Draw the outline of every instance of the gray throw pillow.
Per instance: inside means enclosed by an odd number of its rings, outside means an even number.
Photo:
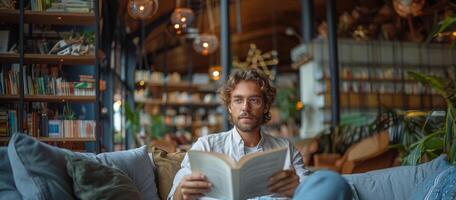
[[[8,151],[17,189],[24,199],[36,199],[40,200],[49,199],[74,199],[72,183],[72,178],[67,174],[65,155],[72,155],[90,159],[108,166],[116,166],[131,178],[141,193],[143,199],[158,199],[157,189],[155,185],[154,166],[148,155],[146,146],[140,148],[124,151],[104,153],[98,155],[91,153],[77,153],[64,149],[55,147],[41,142],[34,138],[24,134],[17,133],[13,135],[9,142]]]
[[[115,166],[130,177],[137,187],[142,195],[143,199],[149,199],[154,200],[159,198],[155,181],[155,175],[154,173],[155,167],[148,154],[147,146],[144,146],[139,148],[125,151],[110,152],[98,154],[98,155],[91,153],[72,153],[78,156],[81,156],[93,161],[101,163],[107,166]]]
[[[408,199],[412,194],[416,186],[422,182],[427,178],[446,169],[450,166],[447,160],[447,155],[442,155],[437,158],[429,162],[415,166],[403,166],[373,171],[364,173],[348,175],[343,175],[349,183],[354,185],[359,198],[361,200],[369,199],[370,200],[399,199]]]
[[[27,135],[19,133],[15,133],[10,139],[8,147],[8,154],[12,168],[15,183],[17,188],[23,199],[35,199],[39,200],[58,199],[64,199],[69,200],[74,199],[72,188],[72,179],[67,174],[65,165],[66,165],[64,157],[69,151],[48,145],[37,140]]]
[[[95,199],[100,200],[106,200],[141,199],[140,193],[130,178],[118,169],[109,167],[96,162],[91,161],[81,157],[66,155],[68,173],[73,179],[73,186],[74,192],[78,199],[83,200],[91,200]]]
[[[14,181],[13,173],[11,168],[9,159],[7,153],[7,147],[0,147],[0,200],[15,199],[21,199],[20,193],[18,192],[16,187]]]

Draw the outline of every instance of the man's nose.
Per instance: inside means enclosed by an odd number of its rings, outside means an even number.
[[[244,102],[243,100],[242,109],[245,110],[249,110],[250,109],[250,105],[248,101],[249,100],[245,100]]]

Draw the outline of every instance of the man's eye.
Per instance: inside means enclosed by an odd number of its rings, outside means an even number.
[[[259,104],[260,102],[260,100],[256,98],[252,98],[254,99],[250,99],[250,102],[255,104]]]
[[[240,99],[235,99],[234,102],[237,103],[242,103],[242,100]]]

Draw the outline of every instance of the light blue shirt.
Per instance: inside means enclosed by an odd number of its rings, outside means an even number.
[[[229,131],[205,136],[198,139],[192,146],[191,150],[222,153],[229,156],[238,162],[244,155],[246,155],[244,142],[235,127]],[[284,169],[294,168],[297,175],[298,175],[301,183],[303,181],[309,172],[304,166],[302,158],[299,152],[293,144],[288,140],[284,138],[276,137],[266,134],[261,131],[261,138],[257,146],[257,151],[266,151],[282,147],[288,147],[287,157],[285,161]],[[176,174],[173,182],[173,186],[168,196],[168,199],[173,199],[174,192],[184,176],[191,174],[190,163],[186,154],[181,164],[181,169]],[[274,197],[271,199],[285,199],[282,197]],[[210,198],[201,198],[205,200]]]

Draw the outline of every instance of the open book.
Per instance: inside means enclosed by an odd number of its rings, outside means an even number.
[[[271,194],[268,190],[268,179],[274,174],[280,171],[284,168],[284,165],[287,154],[287,148],[280,148],[274,150],[249,154],[241,158],[239,162],[237,163],[228,156],[220,153],[196,151],[189,151],[188,153],[191,169],[193,171],[199,171],[206,175],[208,179],[213,185],[210,192],[205,196],[221,199],[244,199]]]

